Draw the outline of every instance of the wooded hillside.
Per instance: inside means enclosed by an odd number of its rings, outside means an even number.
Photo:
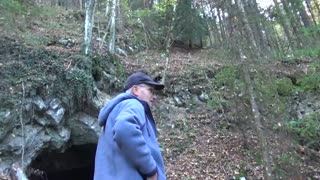
[[[62,172],[68,172],[67,179],[73,176],[70,169],[78,169],[81,163],[88,174],[82,178],[91,176],[92,161],[77,163],[78,154],[66,151],[75,147],[83,148],[93,153],[99,128],[83,125],[91,137],[86,139],[77,130],[78,124],[72,125],[74,121],[88,119],[94,124],[97,113],[106,98],[121,91],[125,78],[131,73],[140,70],[147,72],[166,85],[164,92],[159,94],[160,106],[154,110],[158,122],[159,139],[166,162],[168,179],[320,179],[320,0],[271,0],[267,1],[247,0],[100,0],[0,0],[0,66],[1,74],[0,151],[0,178],[7,178],[12,164],[17,164],[29,178],[45,179],[42,175],[46,173],[52,177]],[[58,165],[50,171],[50,164],[38,160],[51,152],[75,157]],[[60,109],[60,115],[54,105]],[[31,138],[39,136],[37,140]]]

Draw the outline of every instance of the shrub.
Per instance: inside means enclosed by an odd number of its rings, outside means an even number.
[[[291,120],[287,121],[286,126],[287,130],[288,128],[289,133],[293,134],[295,138],[301,145],[305,145],[312,148],[319,150],[320,148],[320,113],[318,112],[319,113],[314,113],[307,116],[303,119],[299,120]]]
[[[224,105],[231,103],[230,98],[235,94],[241,94],[244,92],[245,86],[243,80],[241,79],[240,72],[238,68],[239,67],[234,67],[228,66],[230,67],[225,67],[218,72],[215,76],[215,78],[213,82],[212,81],[212,86],[215,90],[216,91],[209,92],[209,96],[208,105],[213,108],[218,108]],[[228,95],[228,98],[224,97]]]
[[[23,7],[19,1],[15,0],[2,0],[4,1],[0,1],[0,9],[2,9],[2,8],[9,11],[14,12],[23,12],[25,11]]]
[[[298,79],[298,84],[300,85],[300,89],[304,92],[320,92],[320,72],[318,72],[311,75],[307,76],[306,76],[302,78]]]
[[[290,174],[293,174],[297,169],[297,167],[301,161],[300,157],[299,156],[296,152],[287,151],[277,155],[275,155],[274,160],[275,166],[274,164],[273,170],[274,176],[275,174],[276,179],[287,179]]]
[[[282,78],[276,81],[277,91],[280,96],[288,96],[292,95],[292,92],[293,94],[295,88],[294,87],[293,83],[292,83],[291,79],[287,78]]]
[[[214,76],[216,77],[214,84],[217,88],[219,88],[223,86],[228,86],[228,87],[233,89],[233,88],[235,85],[236,79],[238,79],[239,75],[239,70],[234,67],[226,67],[216,74],[218,75]]]

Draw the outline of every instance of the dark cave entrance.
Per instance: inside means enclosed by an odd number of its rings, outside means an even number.
[[[72,179],[83,180],[93,180],[94,164],[95,151],[96,149],[96,144],[88,144],[84,145],[71,146],[64,153],[52,151],[51,152],[47,151],[42,152],[31,164],[28,169],[29,179],[32,180],[68,180]]]

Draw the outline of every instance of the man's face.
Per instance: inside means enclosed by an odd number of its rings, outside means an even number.
[[[138,84],[140,85],[135,85],[134,89],[134,93],[138,99],[142,100],[148,103],[150,107],[151,107],[151,106],[156,99],[155,91],[153,87],[149,85],[145,84]]]

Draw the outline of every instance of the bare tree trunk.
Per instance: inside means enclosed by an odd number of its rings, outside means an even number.
[[[208,46],[212,47],[213,47],[214,43],[215,44],[214,40],[215,41],[214,35],[214,31],[211,25],[207,19],[208,32],[209,34],[209,41],[210,45]]]
[[[284,33],[285,31],[286,38],[289,43],[289,45],[291,48],[296,46],[292,46],[291,44],[295,44],[293,37],[293,36],[290,30],[289,31],[290,27],[289,22],[288,23],[287,19],[280,8],[280,6],[277,0],[273,0],[274,3],[276,8],[276,11],[279,17],[279,21],[282,26]]]
[[[315,6],[318,12],[318,19],[320,19],[320,8],[318,2],[318,0],[313,0]]]
[[[264,20],[261,21],[261,27],[263,32],[264,30],[264,33],[261,33],[261,37],[264,42],[264,44],[263,48],[268,49],[268,53],[267,54],[265,53],[266,56],[269,56],[269,52],[273,52],[277,49],[279,48],[276,40],[274,40],[274,34],[272,32],[272,25]]]
[[[104,46],[104,43],[106,43],[106,38],[110,30],[111,20],[110,10],[110,6],[112,5],[110,1],[111,0],[107,0],[106,3],[105,12],[103,16],[106,20],[106,22],[108,22],[106,26],[101,26],[105,29],[101,30],[100,29],[100,23],[98,23],[98,38],[100,39],[99,44],[99,49],[98,53],[100,53]]]
[[[225,40],[226,40],[225,29],[224,24],[222,23],[224,23],[221,17],[221,13],[219,8],[217,6],[216,8],[219,22],[219,27],[222,41]]]
[[[287,17],[291,17],[289,18],[290,20],[291,28],[292,28],[294,36],[295,36],[295,40],[298,48],[301,48],[302,46],[302,42],[298,29],[299,23],[298,23],[296,18],[296,14],[291,12],[289,7],[288,6],[288,2],[285,0],[281,0],[281,2],[286,13]]]
[[[213,29],[212,29],[213,31],[211,32],[214,39],[213,43],[214,47],[219,46],[220,46],[222,41],[221,36],[221,31],[219,31],[219,29],[218,25],[220,25],[220,24],[217,20],[217,12],[215,7],[213,3],[209,3],[210,11],[210,17],[212,18],[212,22],[209,22],[209,23]]]
[[[110,9],[110,0],[107,0],[106,2],[105,15],[107,18],[109,14],[109,9],[110,11],[109,7]]]
[[[177,1],[175,0],[173,0],[173,14],[172,12],[173,16],[172,17],[170,26],[166,40],[166,44],[165,48],[166,50],[166,62],[165,69],[164,69],[161,81],[162,84],[165,84],[166,80],[166,74],[168,69],[170,56],[170,50],[172,38],[173,30],[175,22]]]
[[[210,33],[213,33],[214,39],[215,40],[214,43],[215,45],[219,45],[219,47],[222,41],[221,36],[221,32],[219,32],[219,29],[217,25],[217,20],[215,15],[214,8],[211,4],[210,7],[210,9],[211,15],[213,19],[211,20],[214,21],[209,24],[212,24],[213,28],[213,32]]]
[[[305,2],[307,6],[308,11],[310,14],[312,18],[313,23],[316,27],[317,24],[315,16],[313,11],[311,7],[311,3],[310,0],[305,0]]]
[[[92,30],[94,22],[94,18],[95,4],[95,0],[86,0],[85,6],[86,8],[85,26],[84,46],[85,55],[91,54],[91,46],[92,34]]]
[[[116,9],[117,15],[117,25],[119,32],[123,32],[124,28],[123,22],[123,18],[120,6],[120,0],[117,0],[117,11]]]
[[[259,108],[255,99],[255,94],[252,81],[250,75],[248,68],[249,64],[249,60],[247,60],[243,54],[243,47],[245,47],[245,44],[243,40],[245,37],[242,36],[247,33],[249,41],[248,42],[253,48],[245,50],[249,52],[252,51],[258,51],[257,45],[251,28],[248,23],[248,20],[245,13],[242,0],[234,0],[238,8],[239,13],[238,17],[244,25],[245,29],[242,27],[238,27],[236,35],[240,40],[234,42],[239,50],[239,53],[243,70],[245,82],[247,88],[247,92],[250,98],[250,102],[251,106],[256,129],[260,144],[261,150],[263,155],[264,169],[264,178],[267,180],[272,180],[272,174],[271,163],[269,154],[269,150],[266,137],[262,125],[261,120],[261,116],[259,112]],[[250,52],[249,57],[252,57],[252,54]],[[260,54],[257,55],[260,57]]]
[[[303,2],[298,2],[297,5],[297,9],[298,7],[299,14],[303,23],[304,27],[306,27],[306,28],[310,26],[309,16],[307,14],[305,10],[305,8],[303,4]]]
[[[242,62],[242,66],[248,93],[248,94],[250,98],[250,102],[254,118],[255,126],[256,124],[256,129],[263,154],[264,166],[265,171],[264,176],[266,180],[272,180],[272,172],[270,159],[269,154],[269,149],[266,138],[261,121],[261,115],[259,111],[259,108],[256,101],[253,85],[248,68],[248,63],[244,62],[246,61],[242,52],[241,47],[240,50],[240,57]]]
[[[226,41],[227,41],[229,45],[227,46],[231,47],[232,46],[230,41],[234,36],[235,31],[234,27],[235,21],[234,23],[235,11],[234,6],[232,6],[232,4],[231,0],[226,0],[225,2],[224,0],[225,6],[225,8],[228,14],[228,16],[225,20],[225,27]]]
[[[276,31],[275,26],[271,26],[272,30],[272,34],[275,36],[274,42],[275,41],[274,43],[276,44],[276,51],[279,50],[280,50],[281,54],[283,54],[284,50],[283,49],[284,47],[280,45],[282,44],[278,43],[282,40],[281,39],[279,35],[277,29]]]
[[[23,104],[25,100],[25,88],[23,80],[21,84],[22,86],[22,97],[20,111],[19,116],[21,128],[21,134],[23,139],[22,141],[21,148],[22,152],[21,155],[21,168],[24,172],[25,169],[25,167],[24,163],[25,165],[24,158],[25,153],[26,137],[24,127],[25,127],[25,123],[23,121]]]
[[[250,42],[253,46],[254,49],[253,49],[257,54],[258,57],[261,57],[261,53],[259,49],[255,40],[253,32],[250,26],[249,27],[249,23],[245,13],[244,7],[242,1],[243,0],[236,0],[236,4],[237,4],[240,11],[240,16],[244,24],[244,25],[247,32],[245,33],[248,34]]]
[[[247,8],[245,9],[246,11],[247,16],[249,19],[251,23],[249,24],[253,31],[256,42],[260,52],[266,56],[271,53],[270,52],[269,50],[266,46],[266,42],[267,42],[262,32],[263,27],[261,23],[262,19],[262,17],[260,14],[256,0],[247,0]]]
[[[112,56],[115,52],[115,36],[116,26],[115,28],[116,24],[115,20],[116,18],[116,12],[117,0],[113,0],[112,4],[111,15],[111,20],[110,33],[109,50],[110,54],[112,54]]]
[[[213,47],[214,44],[218,44],[215,42],[218,41],[218,38],[215,37],[218,37],[214,35],[218,34],[218,30],[217,29],[215,17],[213,17],[212,16],[213,12],[213,9],[211,5],[207,3],[208,4],[204,4],[203,0],[201,0],[201,7],[203,11],[204,11],[209,5],[210,9],[211,16],[209,15],[208,14],[205,18],[208,29],[209,39],[210,47]],[[213,18],[212,19],[212,22],[211,19],[209,17],[211,17]]]

